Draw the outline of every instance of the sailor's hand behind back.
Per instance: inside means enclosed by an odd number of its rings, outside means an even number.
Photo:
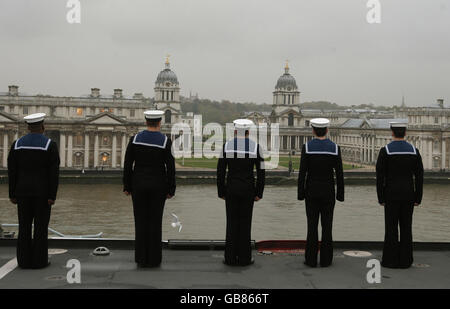
[[[256,202],[260,200],[261,200],[261,198],[257,196],[255,196],[254,201],[256,201]]]
[[[11,203],[16,204],[17,204],[17,199],[15,198],[10,198]]]
[[[126,196],[129,196],[131,193],[127,191],[123,191]]]
[[[414,206],[419,206],[421,204],[417,203],[414,203]]]
[[[55,204],[55,200],[49,199],[48,200],[48,205],[51,206]]]
[[[166,196],[167,199],[171,199],[174,195],[168,194]]]

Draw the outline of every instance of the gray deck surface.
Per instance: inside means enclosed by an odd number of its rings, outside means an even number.
[[[334,264],[328,268],[309,268],[303,264],[304,255],[283,253],[268,255],[261,255],[254,252],[255,264],[247,267],[230,267],[222,264],[223,252],[216,250],[176,250],[164,249],[163,254],[163,263],[159,269],[136,269],[133,250],[112,250],[111,255],[102,257],[94,256],[89,249],[70,249],[67,253],[51,256],[51,266],[40,270],[24,270],[16,268],[0,280],[0,288],[181,288],[185,289],[208,288],[364,288],[450,288],[450,251],[416,251],[414,255],[416,265],[409,269],[393,269],[381,268],[382,282],[378,284],[368,284],[365,277],[369,270],[366,266],[367,261],[372,258],[380,259],[381,255],[379,251],[371,251],[374,256],[361,258],[344,256],[341,250],[335,250]],[[66,278],[67,273],[66,262],[73,257],[81,262],[81,284],[68,284]],[[15,257],[15,247],[0,247],[0,267]]]

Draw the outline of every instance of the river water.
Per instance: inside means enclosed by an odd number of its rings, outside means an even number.
[[[131,198],[122,195],[122,185],[101,184],[94,185],[62,184],[59,189],[57,203],[53,206],[50,226],[60,232],[71,235],[94,234],[102,231],[107,238],[134,238],[134,225]],[[174,198],[166,202],[163,225],[163,239],[224,239],[225,231],[225,209],[224,200],[218,199],[215,185],[187,185],[178,187]],[[306,219],[304,202],[296,199],[296,186],[266,186],[263,199],[255,204],[253,216],[252,238],[256,240],[283,239],[306,239]],[[334,240],[383,240],[384,230],[384,217],[383,208],[377,204],[375,188],[371,186],[346,186],[346,201],[342,203],[337,202],[335,209],[333,230]],[[421,206],[415,208],[413,227],[414,241],[450,241],[450,185],[425,185],[423,202]],[[0,223],[17,223],[16,207],[9,202],[7,185],[0,185]],[[183,227],[181,232],[171,226],[172,219],[171,212],[175,213],[181,220]]]

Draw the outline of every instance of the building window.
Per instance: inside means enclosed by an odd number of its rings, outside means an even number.
[[[5,109],[5,107],[4,106],[0,106],[0,111],[2,111],[2,113]]]
[[[102,153],[101,154],[101,165],[104,166],[109,164],[109,161],[110,157],[109,153],[104,152]]]
[[[439,118],[438,117],[434,117],[434,123],[437,124],[439,123]]]
[[[111,142],[111,140],[109,136],[103,136],[102,139],[102,146],[110,146]]]
[[[437,169],[440,168],[440,160],[438,158],[434,158],[433,161],[433,169]]]
[[[83,114],[83,108],[77,108],[76,111],[77,116],[82,116]]]
[[[171,123],[171,112],[170,110],[166,110],[165,113],[165,123]]]
[[[287,148],[287,136],[284,136],[282,137],[283,141],[283,149],[286,150]]]
[[[94,115],[95,113],[95,109],[93,106],[91,109],[91,114]]]
[[[310,125],[310,121],[309,120],[305,120],[305,127],[309,127]]]
[[[288,116],[288,126],[293,126],[294,124],[294,117],[293,113],[289,113]]]
[[[117,110],[117,115],[122,115],[122,110],[123,109],[119,108]]]
[[[440,146],[438,141],[434,141],[434,147],[433,147],[435,152],[439,152],[440,150]]]
[[[134,109],[130,109],[130,117],[135,117],[135,110]]]
[[[23,114],[28,114],[29,113],[28,108],[29,107],[25,106],[23,108]]]
[[[74,142],[75,146],[83,146],[84,140],[83,136],[81,135],[76,135],[74,139]]]
[[[114,109],[112,108],[110,108],[109,111],[109,113],[114,113]]]
[[[84,157],[82,152],[76,152],[75,155],[74,166],[79,167],[81,167],[83,165]]]

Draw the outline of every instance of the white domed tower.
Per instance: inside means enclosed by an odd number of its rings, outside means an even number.
[[[288,62],[286,62],[284,74],[278,78],[273,95],[272,118],[271,122],[276,122],[280,124],[280,126],[298,126],[301,117],[300,108],[300,93],[297,86],[295,78],[289,73],[289,69]]]
[[[157,109],[165,111],[165,117],[163,117],[162,122],[164,124],[169,124],[177,122],[181,119],[181,115],[180,96],[179,94],[180,90],[179,83],[176,75],[170,68],[169,56],[167,56],[165,63],[165,69],[160,72],[157,77],[154,90],[155,92],[154,104]]]

